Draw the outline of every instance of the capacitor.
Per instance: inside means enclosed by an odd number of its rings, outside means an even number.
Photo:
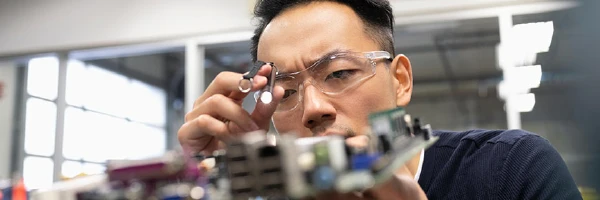
[[[315,145],[313,151],[315,155],[316,165],[321,166],[330,164],[329,163],[329,155],[328,146],[325,140],[324,142],[320,142],[316,144]]]
[[[312,182],[315,189],[322,190],[327,190],[333,188],[335,181],[335,177],[336,177],[335,173],[332,168],[331,168],[327,166],[321,166],[316,169],[312,175]]]
[[[308,171],[313,169],[315,165],[315,154],[312,153],[314,152],[306,152],[299,155],[297,161],[300,168],[301,169],[305,171]]]
[[[374,162],[380,158],[380,154],[360,154],[352,156],[351,161],[351,167],[353,171],[365,170],[371,168]]]

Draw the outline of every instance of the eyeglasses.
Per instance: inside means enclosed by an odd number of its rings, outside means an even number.
[[[352,52],[346,52],[334,54],[327,57],[316,62],[309,67],[301,71],[291,73],[277,74],[275,80],[275,85],[284,88],[284,95],[282,99],[279,103],[276,112],[289,111],[295,109],[301,101],[303,92],[304,82],[301,76],[308,76],[311,84],[325,94],[330,95],[335,95],[343,93],[347,90],[357,85],[367,79],[375,75],[376,69],[376,59],[382,59],[391,60],[391,56],[389,52],[383,51],[373,51],[360,53]]]

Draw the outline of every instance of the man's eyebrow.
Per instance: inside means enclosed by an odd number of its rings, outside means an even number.
[[[348,53],[352,51],[345,49],[339,49],[339,48],[330,51],[322,55],[317,58],[311,59],[306,63],[311,65],[305,65],[308,66],[306,69],[300,70],[301,71],[303,71],[309,68],[313,67],[314,64],[317,63],[321,62],[326,59],[329,59],[331,56],[343,53]],[[280,77],[287,76],[295,73],[299,71],[294,72],[288,72],[280,70],[277,76]]]

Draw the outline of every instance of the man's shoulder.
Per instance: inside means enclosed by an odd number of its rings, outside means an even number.
[[[534,133],[522,130],[515,129],[511,130],[493,130],[475,129],[471,130],[458,132],[459,131],[449,131],[439,130],[433,131],[433,136],[439,136],[439,140],[433,145],[437,147],[448,147],[455,148],[460,145],[467,143],[476,145],[476,147],[481,147],[487,145],[501,144],[511,146],[517,143],[537,143],[546,140]]]
[[[434,131],[432,135],[440,137],[436,143],[426,150],[419,182],[428,196],[433,199],[489,199],[495,197],[499,199],[581,199],[576,186],[564,162],[557,151],[553,147],[549,141],[536,134],[521,130],[471,130],[462,132],[448,131]]]

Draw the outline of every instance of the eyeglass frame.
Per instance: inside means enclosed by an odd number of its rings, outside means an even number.
[[[323,91],[319,84],[315,85],[314,80],[311,81],[311,84],[317,88],[321,92],[328,95],[337,95],[345,92],[349,88],[351,88],[359,84],[372,77],[376,74],[375,71],[377,64],[376,60],[380,59],[384,59],[388,61],[393,61],[391,53],[384,51],[353,52],[347,51],[349,52],[340,52],[327,56],[323,59],[318,60],[312,64],[308,67],[302,70],[294,72],[281,74],[276,71],[275,82],[283,78],[291,77],[296,78],[296,75],[312,69],[318,66],[324,62],[328,60],[335,59],[331,57],[336,57],[341,55],[354,54],[360,54],[369,60],[369,64],[370,63],[373,70],[372,74],[363,78],[348,86],[338,92],[329,92]],[[296,104],[292,108],[278,111],[277,108],[275,112],[285,112],[295,110],[303,99],[302,93],[305,81],[301,81],[303,82],[298,82],[298,92],[300,93]]]

